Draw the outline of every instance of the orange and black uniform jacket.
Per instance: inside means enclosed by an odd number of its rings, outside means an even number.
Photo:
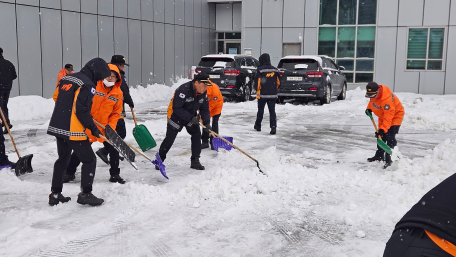
[[[389,130],[391,126],[401,125],[405,113],[404,108],[399,100],[396,95],[394,95],[388,87],[379,84],[380,90],[379,95],[375,98],[371,98],[369,103],[366,109],[371,109],[376,116],[378,116],[379,129],[383,129],[385,133]]]
[[[53,95],[53,99],[55,102],[58,96],[59,90],[59,88],[58,87],[61,79],[65,76],[67,75],[69,74],[67,74],[65,69],[61,69],[59,73],[57,79],[56,87],[55,91]],[[72,75],[75,72],[71,72]]]
[[[219,88],[216,84],[211,82],[212,86],[208,86],[207,89],[207,98],[209,103],[210,117],[221,114],[221,113],[223,106],[224,100],[223,102],[223,97]]]
[[[175,129],[179,131],[186,125],[190,126],[192,117],[196,116],[198,110],[199,110],[203,124],[208,124],[210,121],[210,117],[209,106],[206,92],[202,94],[197,94],[194,88],[192,80],[176,88],[173,98],[169,104],[168,111],[168,124]]]
[[[93,102],[91,110],[91,114],[93,118],[104,126],[108,124],[116,131],[116,126],[121,114],[123,106],[122,97],[123,99],[123,94],[120,88],[121,84],[121,80],[118,80],[113,87],[106,87],[103,82],[104,81],[99,81],[97,85],[95,94],[93,98]],[[89,142],[96,142],[94,141],[104,142],[104,140],[100,138],[97,138],[91,134],[91,131],[87,129],[86,132],[89,137]],[[117,73],[117,74],[120,79],[120,73],[116,65],[108,64],[109,68]],[[104,129],[97,125],[100,131],[105,135]]]
[[[269,54],[262,54],[259,59],[260,65],[257,69],[256,76],[254,82],[254,87],[256,90],[257,99],[263,98],[264,99],[277,99],[278,89],[280,85],[280,74],[278,69],[271,65],[270,58]]]
[[[91,128],[94,124],[91,114],[92,100],[96,91],[94,82],[107,77],[110,75],[110,71],[104,60],[100,58],[95,58],[88,62],[79,72],[63,77],[59,84],[59,93],[49,125],[47,133],[54,136],[69,140],[79,141],[88,139],[84,128]]]

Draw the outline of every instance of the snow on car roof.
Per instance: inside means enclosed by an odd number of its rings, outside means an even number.
[[[327,56],[308,55],[289,55],[291,56],[286,56],[282,58],[281,59],[281,60],[286,59],[312,59],[318,62],[319,62],[320,65],[322,65],[322,58],[320,57],[332,58]]]
[[[202,58],[230,58],[234,60],[236,56],[241,56],[243,55],[227,54],[214,54],[210,55],[202,56]]]

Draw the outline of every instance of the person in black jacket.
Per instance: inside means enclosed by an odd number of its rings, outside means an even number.
[[[203,123],[206,127],[206,131],[212,130],[210,123],[210,116],[209,107],[206,90],[208,85],[210,85],[209,76],[203,73],[196,74],[193,80],[182,85],[177,88],[171,101],[168,108],[168,115],[167,130],[165,138],[159,148],[159,155],[163,163],[168,152],[172,146],[178,133],[185,127],[187,131],[191,136],[191,149],[192,153],[191,158],[191,164],[190,168],[201,170],[206,169],[201,164],[199,160],[201,151],[201,141],[200,118],[197,113],[198,109]]]
[[[427,256],[443,257],[456,256],[456,201],[454,197],[456,194],[456,174],[453,174],[428,192],[410,209],[396,225],[391,237],[387,243],[383,257],[394,257],[399,256],[404,257]]]
[[[134,108],[134,105],[127,83],[124,70],[125,66],[131,66],[126,63],[125,57],[121,55],[113,55],[110,63],[116,65],[119,69],[121,76],[122,83],[120,87],[123,93],[123,108],[120,119],[119,118],[116,128],[116,132],[123,140],[126,136],[126,127],[124,118],[126,117],[125,106],[126,102],[130,108]],[[95,153],[107,164],[109,164],[109,157],[108,159],[109,151],[104,147],[100,149]],[[123,160],[123,157],[118,157],[122,160]]]
[[[0,107],[3,111],[6,119],[6,121],[10,128],[11,130],[12,126],[10,123],[8,109],[7,105],[12,87],[13,80],[17,78],[16,70],[13,64],[9,60],[4,59],[3,54],[3,50],[4,49],[0,48]],[[8,132],[5,126],[3,134],[8,134]]]
[[[95,137],[100,137],[102,134],[95,124],[91,115],[92,100],[96,90],[96,85],[98,81],[108,78],[112,74],[106,62],[100,58],[94,58],[87,63],[78,73],[70,74],[62,78],[59,84],[59,91],[52,116],[49,125],[47,133],[56,137],[57,143],[57,149],[59,157],[55,163],[52,180],[51,194],[49,196],[49,204],[52,205],[70,201],[71,197],[65,197],[61,194],[63,187],[64,175],[70,160],[72,150],[83,164],[81,168],[81,192],[78,196],[77,202],[81,204],[88,204],[94,206],[102,204],[104,200],[95,196],[91,193],[96,167],[96,157],[93,151],[85,130],[88,128]]]
[[[276,120],[275,106],[277,98],[278,88],[280,86],[280,82],[279,78],[280,74],[277,68],[271,65],[270,58],[269,54],[265,53],[259,57],[260,66],[257,69],[256,77],[254,81],[254,87],[256,91],[258,102],[258,107],[257,118],[254,126],[254,130],[261,131],[261,123],[263,119],[264,110],[266,103],[268,106],[270,117],[270,127],[271,129],[270,134],[276,134],[277,121]]]

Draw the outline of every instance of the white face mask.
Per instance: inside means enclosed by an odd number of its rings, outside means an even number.
[[[104,78],[103,82],[106,87],[111,87],[115,85],[115,82],[110,82],[105,79]]]

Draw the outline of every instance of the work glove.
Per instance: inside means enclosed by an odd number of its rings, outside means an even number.
[[[379,135],[382,139],[384,137],[385,133],[383,129],[379,129],[381,130],[378,130],[378,132],[375,132],[375,136],[377,139]]]
[[[209,132],[213,130],[210,124],[205,124],[204,126],[206,127],[202,129],[208,133],[211,133]]]
[[[96,125],[93,125],[93,126],[89,128],[91,132],[92,135],[98,138],[103,135],[101,131],[100,131]]]
[[[129,105],[130,108],[134,108],[134,104],[132,103],[133,104]]]
[[[368,111],[371,116],[372,114],[372,110],[370,109],[366,109],[366,116]]]
[[[194,125],[198,125],[199,126],[200,119],[198,115],[196,116],[195,116],[191,119],[191,123]]]

